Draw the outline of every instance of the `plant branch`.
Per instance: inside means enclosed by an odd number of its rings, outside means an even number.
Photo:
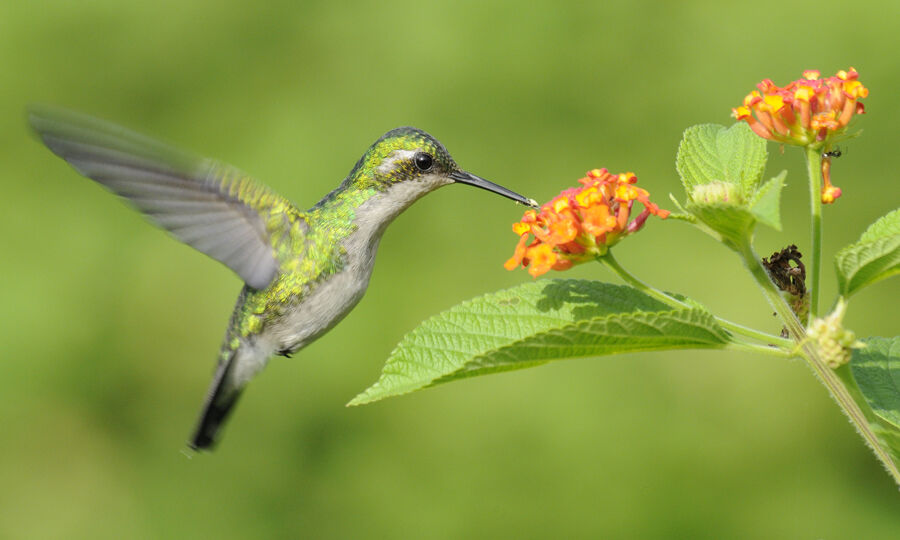
[[[800,356],[796,349],[794,350],[786,350],[782,348],[743,342],[731,342],[726,345],[725,349],[747,352],[751,352],[784,358],[790,358]]]
[[[762,289],[769,302],[782,319],[789,333],[798,345],[800,351],[809,365],[856,428],[860,434],[886,468],[896,483],[900,484],[900,471],[889,455],[881,445],[871,429],[863,411],[852,397],[846,386],[842,383],[834,371],[826,366],[817,347],[808,337],[805,329],[771,280],[751,246],[749,240],[745,240],[738,251],[746,266]]]
[[[679,309],[683,309],[693,307],[688,304],[672,296],[649,285],[630,273],[619,264],[610,250],[605,255],[598,257],[598,261],[604,264],[620,277],[624,281],[636,289],[666,304]],[[715,316],[716,321],[723,327],[735,333],[770,344],[784,348],[793,348],[794,344],[789,340],[741,325],[720,317]]]

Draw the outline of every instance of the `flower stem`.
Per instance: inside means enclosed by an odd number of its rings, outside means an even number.
[[[731,342],[724,347],[727,349],[740,351],[757,353],[784,358],[791,358],[799,355],[798,352],[770,346],[743,342]]]
[[[811,253],[809,265],[810,287],[810,321],[818,316],[819,280],[820,275],[822,236],[822,205],[821,201],[822,179],[822,160],[821,149],[807,147],[806,154],[808,173],[809,178],[811,221]]]
[[[803,326],[771,280],[751,246],[747,238],[738,248],[738,251],[746,266],[762,289],[769,302],[782,319],[789,333],[798,346],[801,353],[811,368],[828,390],[840,407],[849,418],[860,434],[886,468],[896,482],[900,485],[900,470],[882,446],[871,429],[863,411],[852,397],[849,390],[840,380],[836,373],[825,365],[815,344],[809,339]]]
[[[613,256],[611,249],[605,255],[598,257],[598,261],[604,264],[620,277],[624,281],[636,289],[666,304],[679,309],[691,308],[692,306],[676,298],[645,283],[624,269]],[[792,348],[794,343],[789,340],[744,326],[719,317],[715,317],[716,321],[723,327],[735,333],[784,348]]]

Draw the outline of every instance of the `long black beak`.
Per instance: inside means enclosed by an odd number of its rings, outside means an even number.
[[[526,198],[506,188],[470,173],[460,170],[450,172],[449,177],[457,182],[481,188],[503,196],[525,205],[536,208],[538,206],[537,202],[532,199]]]

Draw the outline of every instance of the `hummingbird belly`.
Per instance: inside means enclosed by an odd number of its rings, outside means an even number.
[[[284,312],[273,323],[269,332],[266,332],[276,345],[276,351],[294,352],[304,347],[331,329],[349,313],[363,297],[368,286],[383,228],[379,227],[370,229],[365,222],[357,222],[357,234],[351,235],[341,243],[344,260],[344,264],[341,270],[324,278],[297,302],[287,306]]]
[[[264,339],[272,340],[276,351],[292,353],[306,346],[328,331],[344,318],[362,298],[366,290],[371,272],[371,267],[368,272],[356,272],[348,270],[333,275],[314,287],[308,295],[299,302],[289,305],[281,315],[270,324],[270,328],[264,334]]]

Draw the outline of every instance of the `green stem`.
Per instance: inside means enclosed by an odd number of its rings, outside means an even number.
[[[810,206],[812,219],[811,224],[811,255],[809,259],[808,272],[810,279],[810,321],[818,316],[819,280],[820,275],[822,236],[822,205],[821,201],[822,179],[821,165],[822,159],[821,149],[808,147],[806,153],[810,192]]]
[[[754,279],[758,283],[769,302],[783,320],[788,331],[793,336],[799,336],[805,339],[805,329],[790,307],[783,298],[750,245],[749,241],[745,240],[743,245],[737,246],[737,250]]]
[[[793,344],[790,340],[751,328],[728,320],[717,316],[715,316],[718,323],[725,328],[730,330],[735,333],[739,334],[782,348],[793,348]],[[787,356],[795,356],[795,354],[791,354]]]
[[[803,326],[771,280],[751,246],[748,239],[738,246],[738,251],[746,266],[762,289],[769,302],[782,319],[789,333],[798,345],[802,354],[809,365],[856,428],[863,438],[886,468],[896,482],[900,485],[900,471],[889,455],[881,445],[869,426],[864,413],[834,371],[826,366],[816,345],[809,339]]]
[[[610,250],[605,255],[598,257],[599,261],[608,267],[627,283],[636,289],[666,304],[679,309],[691,308],[691,306],[645,283],[630,273],[616,261]],[[782,347],[792,348],[794,343],[789,340],[744,326],[719,317],[715,317],[717,322],[723,327],[735,333]]]
[[[751,352],[784,358],[791,358],[799,355],[798,352],[770,346],[741,342],[731,342],[725,346],[725,349],[747,352]]]

